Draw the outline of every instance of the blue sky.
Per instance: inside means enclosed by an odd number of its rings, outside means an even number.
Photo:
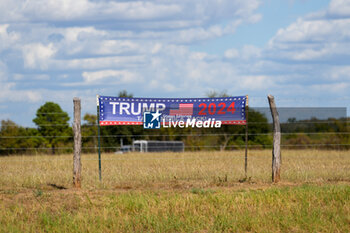
[[[289,107],[345,107],[350,108],[350,0],[344,0],[185,0],[174,1],[164,0],[131,1],[85,0],[0,0],[0,119],[10,119],[21,125],[32,126],[36,110],[47,101],[58,102],[65,111],[72,113],[72,99],[76,96],[82,98],[82,113],[95,113],[96,94],[113,96],[124,89],[139,97],[204,97],[210,91],[225,91],[232,95],[250,95],[250,106],[267,106],[266,94],[274,94],[278,106]]]

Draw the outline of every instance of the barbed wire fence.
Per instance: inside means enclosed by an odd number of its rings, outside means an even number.
[[[134,139],[144,139],[146,138],[150,140],[161,137],[165,140],[172,138],[177,138],[177,140],[182,140],[185,138],[204,138],[226,136],[235,137],[244,136],[246,133],[214,133],[210,132],[198,133],[168,134],[104,134],[106,127],[127,127],[125,126],[105,126],[101,128],[101,147],[102,151],[111,153],[119,151],[121,147],[119,143],[120,139],[128,139],[128,141],[132,141]],[[282,140],[281,147],[287,149],[309,148],[314,149],[350,149],[350,142],[346,143],[331,143],[327,142],[323,143],[296,143],[290,144],[283,142],[283,140],[288,136],[308,136],[315,135],[320,137],[319,142],[326,136],[343,136],[349,138],[350,131],[334,132],[323,131],[313,132],[283,132],[283,126],[281,131]],[[56,135],[52,136],[38,135],[23,135],[7,136],[1,135],[0,140],[9,139],[19,140],[24,144],[26,140],[52,138],[61,139],[65,139],[67,145],[63,146],[55,147],[54,150],[65,153],[72,153],[73,149],[73,135]],[[30,154],[47,153],[53,148],[40,146],[41,147],[0,147],[0,152],[4,152],[3,155],[10,155],[5,151],[12,151],[16,154]],[[88,135],[84,134],[85,127],[92,127],[97,128],[97,124],[83,124],[83,129],[82,137],[83,143],[82,150],[84,153],[88,152],[92,153],[97,152],[97,135]],[[295,122],[286,122],[281,125],[312,125],[317,124],[321,125],[338,124],[348,124],[350,120],[327,120],[323,121]],[[185,145],[185,151],[198,150],[218,150],[222,149],[222,145]],[[272,148],[272,144],[250,144],[247,145],[251,149],[268,149]],[[265,133],[248,133],[248,140],[254,136],[267,136],[272,137],[273,132],[267,132]],[[225,150],[244,149],[245,145],[234,144],[225,146]],[[268,124],[270,127],[272,123],[260,122],[248,122],[248,125]],[[116,139],[114,141],[116,145],[106,145],[105,139]],[[51,127],[68,126],[61,124],[48,124],[39,126]],[[18,127],[18,125],[2,125],[2,129],[13,127]],[[92,139],[88,144],[94,143],[94,145],[86,145],[86,140]]]
[[[332,119],[316,120],[324,116],[316,116],[317,119],[310,119],[306,121],[295,121],[281,122],[282,129],[281,132],[282,140],[281,147],[284,149],[329,149],[344,150],[350,149],[350,131],[349,126],[350,118],[345,115],[343,119]],[[102,152],[114,153],[121,150],[121,139],[127,143],[131,143],[133,139],[160,140],[169,140],[192,141],[189,139],[196,139],[196,143],[192,142],[184,145],[185,151],[208,150],[237,150],[244,149],[245,145],[232,142],[238,137],[245,137],[244,131],[236,132],[215,132],[210,130],[197,132],[196,131],[181,133],[177,132],[171,134],[162,132],[154,133],[143,132],[131,133],[117,133],[112,130],[108,130],[108,127],[141,127],[139,126],[102,126],[100,135]],[[23,154],[46,154],[53,150],[59,153],[73,153],[73,132],[69,135],[28,135],[27,133],[12,135],[8,135],[2,133],[8,129],[22,126],[8,123],[1,125],[0,144],[0,155]],[[272,122],[256,122],[248,121],[248,126],[268,125],[270,131],[266,132],[254,132],[254,130],[249,130],[248,135],[248,149],[272,149]],[[82,153],[97,153],[98,148],[97,123],[84,123],[82,126]],[[308,125],[310,126],[319,125],[329,126],[343,124],[343,130],[335,129],[330,133],[325,126],[323,131],[320,126],[316,132],[309,129],[312,127],[303,127],[309,130],[300,132],[299,126]],[[46,139],[53,139],[62,140],[58,147],[53,148],[48,146],[43,143],[39,143],[35,146],[30,146],[29,142],[35,140],[43,141]],[[210,143],[205,143],[206,140],[219,137],[230,137],[231,142],[226,145]],[[316,98],[279,98],[278,101],[283,102],[293,101],[294,102],[310,100],[316,101],[322,99]],[[65,126],[72,127],[73,123],[72,121],[66,124],[45,124],[37,125],[37,127],[50,127],[52,128]],[[256,143],[252,138],[263,136],[270,139],[269,143],[263,142]],[[63,112],[38,112],[35,114],[48,115],[63,115],[67,113]],[[261,101],[266,101],[266,96],[255,96],[254,99]],[[349,100],[348,96],[340,99],[344,101]],[[30,128],[21,127],[26,130],[38,128]],[[317,140],[310,139],[310,137],[317,137]],[[13,140],[13,143],[6,142]],[[343,141],[338,139],[343,137]],[[326,109],[324,112],[331,111]],[[339,98],[333,101],[339,101]]]
[[[125,146],[131,146],[134,140],[183,141],[185,152],[198,151],[243,151],[247,148],[251,150],[273,150],[273,123],[268,120],[269,116],[264,115],[266,120],[251,120],[247,122],[249,130],[247,134],[243,126],[225,126],[219,129],[171,128],[164,130],[145,130],[140,126],[106,126],[100,127],[100,135],[98,135],[98,124],[87,121],[81,125],[81,150],[83,154],[104,152],[117,155],[105,157],[84,158],[85,161],[118,161],[124,159],[118,156]],[[18,158],[11,158],[10,162],[32,162],[39,161],[34,157],[28,157],[32,155],[53,154],[73,154],[75,148],[74,143],[73,122],[62,124],[39,124],[35,127],[22,127],[10,121],[2,121],[0,133],[0,156],[21,155],[29,155]],[[324,150],[350,150],[350,129],[349,125],[350,119],[346,114],[341,117],[331,117],[325,118],[321,113],[311,118],[303,120],[292,118],[281,122],[281,142],[280,146],[282,150],[299,150],[303,149]],[[70,133],[58,133],[54,135],[47,135],[39,133],[39,128],[47,128],[52,129],[66,127]],[[62,157],[56,156],[51,159],[40,159],[41,162],[60,161],[72,161],[66,156]],[[58,112],[40,113],[36,115],[66,115],[67,113]],[[152,155],[141,159],[168,159],[168,157]],[[268,113],[257,111],[251,107],[247,110],[250,114],[258,112],[263,115]],[[191,159],[191,156],[183,156],[177,158],[172,155],[171,159]],[[56,146],[51,146],[46,142],[56,140]],[[153,146],[153,149],[164,149],[164,147]],[[243,139],[248,136],[248,145]],[[99,168],[101,181],[101,166]],[[247,171],[244,175],[247,179]],[[98,117],[93,114],[89,116]]]

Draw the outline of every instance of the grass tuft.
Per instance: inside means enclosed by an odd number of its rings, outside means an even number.
[[[216,192],[210,189],[193,188],[192,188],[190,192],[193,194],[198,194],[203,195],[215,193]]]

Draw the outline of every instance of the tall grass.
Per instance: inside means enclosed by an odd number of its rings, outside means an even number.
[[[247,178],[244,183],[244,155],[243,151],[227,152],[203,152],[143,154],[139,153],[119,154],[102,154],[102,182],[99,182],[97,154],[83,154],[82,159],[83,188],[79,190],[72,189],[72,155],[48,156],[26,156],[0,157],[0,232],[347,232],[350,228],[350,155],[347,151],[328,151],[308,150],[282,151],[282,182],[278,185],[271,184],[271,151],[249,151]]]
[[[98,165],[97,154],[82,154],[82,166],[83,188],[90,189],[110,189],[121,188],[125,189],[146,188],[176,188],[230,186],[235,185],[244,177],[244,154],[241,150],[232,152],[197,152],[175,153],[154,153],[102,154],[102,182],[99,182],[98,173]],[[0,157],[0,189],[13,188],[48,188],[48,183],[69,188],[72,182],[72,155],[39,156],[22,156]],[[290,150],[282,152],[282,171],[281,175],[282,183],[310,183],[340,181],[350,181],[350,155],[348,151]],[[248,180],[252,183],[271,183],[271,152],[267,150],[260,151],[249,151],[248,162]]]
[[[0,232],[348,232],[350,228],[350,187],[346,185],[328,185],[322,186],[305,185],[297,187],[275,187],[264,190],[241,190],[233,192],[223,189],[212,192],[194,192],[190,191],[176,192],[165,191],[153,192],[130,191],[122,193],[101,190],[97,192],[62,192],[62,191],[25,194],[15,196],[7,194],[2,197],[0,208]]]

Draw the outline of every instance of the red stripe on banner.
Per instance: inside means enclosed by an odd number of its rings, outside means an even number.
[[[100,121],[100,125],[102,126],[115,125],[143,125],[143,122],[139,122],[121,121]],[[222,121],[221,123],[224,125],[246,125],[246,120],[241,120],[243,121]],[[163,125],[163,122],[160,123]],[[168,123],[167,121],[166,123]]]
[[[100,125],[102,126],[115,125],[143,125],[143,122],[138,122],[122,121],[100,121]]]
[[[222,121],[222,124],[225,125],[246,125],[246,120],[241,120],[243,121]]]
[[[241,120],[243,121],[221,121],[221,124],[224,125],[246,125],[246,120]],[[164,122],[168,125],[169,125],[169,122]],[[161,125],[163,125],[163,122],[161,122]]]

